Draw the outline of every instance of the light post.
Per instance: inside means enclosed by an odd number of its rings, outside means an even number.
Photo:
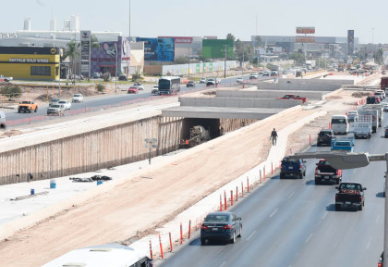
[[[367,153],[357,153],[335,152],[309,152],[305,153],[297,153],[294,155],[290,156],[290,158],[299,159],[313,158],[318,159],[324,158],[330,162],[331,166],[337,169],[351,169],[363,167],[367,166],[372,161],[386,161],[385,182],[384,191],[385,197],[384,220],[384,234],[383,232],[384,239],[383,262],[388,263],[388,196],[385,194],[388,193],[388,152],[384,154],[378,154],[370,155]]]
[[[147,138],[144,140],[146,144],[145,145],[146,148],[149,148],[149,165],[151,165],[151,148],[157,148],[157,140],[156,138],[152,138],[152,139]]]

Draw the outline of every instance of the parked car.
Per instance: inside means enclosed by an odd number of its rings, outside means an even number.
[[[127,93],[130,94],[137,94],[139,90],[137,86],[132,86],[128,89]]]
[[[242,77],[238,77],[236,80],[237,83],[243,83],[244,81]]]
[[[144,90],[144,86],[140,83],[136,83],[138,82],[134,83],[133,87],[134,86],[135,86],[139,89],[137,90]]]
[[[347,116],[348,116],[348,120],[349,122],[354,121],[358,118],[358,111],[354,110],[350,110],[352,111],[348,111]]]
[[[52,104],[47,110],[47,114],[48,116],[52,115],[63,116],[65,112],[65,107],[63,105],[59,104]]]
[[[128,77],[124,75],[120,75],[118,79],[120,80],[118,81],[128,81]]]
[[[153,87],[151,91],[151,94],[159,94],[158,86],[156,85],[154,86]]]
[[[75,102],[83,102],[83,95],[81,94],[74,94],[72,98],[72,102],[74,103]]]
[[[196,84],[195,81],[191,81],[191,80],[187,82],[186,87],[195,87]]]
[[[334,136],[333,130],[329,129],[322,129],[318,134],[317,142],[317,146],[320,146],[324,144],[324,145],[331,146],[332,139]]]
[[[67,100],[62,100],[58,101],[58,104],[63,105],[65,109],[66,110],[70,110],[71,106],[71,102]]]
[[[281,179],[285,178],[288,176],[295,177],[301,179],[306,175],[306,161],[302,160],[303,159],[292,159],[288,157],[284,157],[281,163],[280,178]]]
[[[317,166],[315,170],[315,184],[320,184],[323,182],[334,182],[335,184],[339,184],[342,180],[342,174],[343,174],[342,170],[339,170],[332,167],[330,163],[326,160],[322,159],[316,164]]]
[[[58,98],[53,98],[49,100],[49,106],[51,106],[53,104],[57,104],[59,100],[60,102],[60,99]]]
[[[344,207],[355,207],[359,209],[357,210],[362,210],[364,206],[365,202],[365,200],[364,191],[368,189],[364,187],[359,183],[355,183],[347,182],[346,183],[342,183],[337,187],[338,191],[335,196],[335,209],[338,210]]]
[[[207,83],[207,79],[205,78],[201,78],[199,82],[200,83],[205,83],[206,84]]]
[[[231,212],[214,212],[208,214],[205,219],[201,227],[200,239],[202,245],[205,245],[207,241],[215,240],[234,243],[236,242],[236,237],[241,237],[242,233],[242,226],[241,217],[239,217],[235,214]]]

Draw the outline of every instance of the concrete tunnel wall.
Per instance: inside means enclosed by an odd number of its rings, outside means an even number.
[[[209,98],[193,97],[179,97],[179,102],[181,102],[181,106],[204,107],[223,107],[246,108],[284,108],[284,109],[303,104],[301,100],[288,100],[266,99],[242,98],[243,97],[238,98],[222,97]]]

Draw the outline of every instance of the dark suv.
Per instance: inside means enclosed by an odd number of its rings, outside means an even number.
[[[366,104],[379,104],[381,101],[380,97],[375,95],[373,96],[368,96],[366,100]]]
[[[334,137],[334,133],[333,130],[329,129],[322,129],[318,134],[317,142],[317,146],[325,145],[330,146],[331,146],[331,142],[333,137]]]
[[[306,174],[306,165],[304,160],[298,159],[292,159],[288,157],[284,157],[281,163],[280,179],[286,178],[287,176],[296,177],[300,179],[304,179],[303,178]]]

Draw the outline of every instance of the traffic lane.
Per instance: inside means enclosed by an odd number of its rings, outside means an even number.
[[[306,181],[286,179],[279,180],[276,176],[236,207],[234,211],[243,218],[243,236],[242,240],[233,245],[212,245],[210,251],[207,246],[201,247],[195,242],[182,249],[182,254],[191,256],[177,259],[180,251],[162,266],[178,266],[183,262],[189,262],[193,266],[251,266],[258,258],[261,266],[341,266],[329,260],[334,254],[338,262],[346,262],[348,257],[353,257],[355,263],[362,263],[349,266],[366,266],[365,262],[372,265],[375,261],[374,253],[370,253],[373,249],[381,250],[379,236],[382,230],[381,220],[372,216],[381,212],[383,200],[372,194],[379,188],[378,179],[367,179],[366,184],[372,196],[366,195],[374,200],[367,204],[368,211],[356,212],[352,211],[336,212],[334,208],[334,198],[336,190],[334,185],[326,185],[315,186],[313,179],[315,160],[308,160],[307,177]],[[336,239],[341,238],[341,233],[346,233],[350,237],[354,232],[367,233],[368,239],[362,244],[356,242],[358,248],[344,254],[340,248],[331,249]],[[367,168],[357,169],[355,173],[351,170],[344,170],[344,179],[349,180],[361,180],[366,176],[363,172],[371,173],[370,166]],[[319,257],[312,257],[310,252],[304,253],[311,247],[318,247],[323,238],[326,245],[319,250]],[[368,256],[364,253],[354,256],[352,251],[361,251],[365,249],[364,245],[369,247]],[[313,262],[313,265],[291,264],[294,262]],[[354,247],[355,240],[348,238],[352,241],[344,244],[349,247]],[[333,227],[338,230],[333,235],[325,229],[332,229]],[[373,229],[365,229],[369,225],[374,225]],[[194,247],[192,254],[188,251]],[[356,176],[358,171],[361,177]],[[351,223],[354,227],[348,228]]]

